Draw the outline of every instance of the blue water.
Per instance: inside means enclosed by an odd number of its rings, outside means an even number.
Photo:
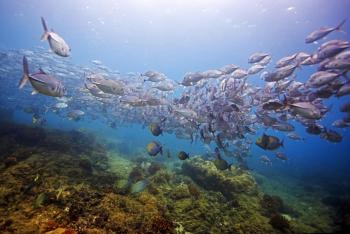
[[[0,3],[1,40],[0,49],[21,49],[47,45],[39,40],[42,33],[42,27],[40,23],[40,16],[45,16],[51,27],[62,35],[72,48],[71,61],[80,64],[87,64],[94,59],[100,60],[106,65],[123,73],[132,72],[141,72],[151,69],[160,70],[174,80],[180,81],[187,71],[199,71],[219,67],[232,62],[246,68],[249,55],[257,51],[265,51],[273,55],[273,62],[282,57],[300,51],[311,52],[317,48],[316,44],[304,44],[304,38],[309,32],[325,25],[336,25],[341,20],[348,17],[349,1],[286,1],[272,2],[250,1],[246,2],[220,1],[159,1],[155,0],[143,1],[61,1],[53,3],[48,1],[2,1]],[[307,134],[303,128],[296,124],[298,133],[308,140],[304,142],[295,142],[286,139],[285,151],[290,158],[288,163],[277,162],[274,166],[262,170],[289,170],[293,173],[312,172],[346,171],[349,164],[348,149],[349,131],[341,131],[345,139],[339,144],[329,143]],[[127,138],[134,138],[137,134],[140,144],[152,138],[147,129],[131,128],[124,134],[118,134]],[[337,111],[339,104],[349,98],[345,97],[338,100],[333,98],[326,103],[334,104],[332,111],[323,122],[328,124],[342,116]],[[190,147],[189,151],[200,153],[200,146],[193,147],[166,134],[162,139],[166,142],[175,142],[181,147]],[[304,81],[315,70],[308,68],[297,71],[297,80]],[[53,118],[48,120],[48,124],[54,126],[57,122],[70,127],[77,127],[85,123],[74,124]],[[349,33],[334,33],[327,36],[327,40],[338,38],[349,39]],[[252,151],[252,163],[257,159],[256,155],[264,154],[263,150],[253,146]],[[96,122],[86,124],[89,128],[104,129]],[[257,77],[249,82],[261,84],[261,80]],[[350,32],[350,24],[346,22],[344,31]],[[260,167],[258,162],[255,166]]]
[[[39,17],[44,16],[50,27],[60,33],[69,44],[72,50],[69,60],[74,64],[91,66],[91,60],[101,60],[103,64],[123,74],[130,72],[142,73],[148,70],[156,70],[164,73],[173,80],[180,82],[186,72],[213,69],[232,63],[244,68],[248,68],[247,58],[254,52],[263,51],[272,55],[272,61],[269,66],[270,70],[279,58],[301,51],[312,53],[326,40],[339,39],[350,40],[350,21],[345,22],[344,32],[333,32],[317,44],[305,44],[304,39],[310,32],[323,26],[334,26],[344,19],[349,17],[350,1],[311,0],[307,1],[258,1],[202,0],[185,1],[138,0],[122,1],[104,0],[98,1],[74,0],[48,1],[40,0],[24,1],[16,0],[10,1],[0,0],[0,50],[32,49],[37,46],[48,48],[47,42],[41,42],[40,37],[43,32]],[[319,137],[307,134],[304,127],[295,121],[290,121],[296,126],[296,132],[306,141],[295,141],[288,139],[284,133],[268,129],[267,133],[280,137],[285,143],[282,151],[290,158],[286,163],[276,159],[272,152],[267,152],[253,144],[247,160],[250,168],[271,177],[286,176],[298,178],[324,178],[331,181],[350,179],[349,167],[350,163],[350,134],[348,129],[338,129],[344,140],[338,144],[327,142]],[[144,148],[149,141],[156,139],[142,124],[126,124],[113,129],[103,122],[86,118],[78,122],[70,121],[51,113],[46,116],[48,128],[75,129],[84,128],[94,131],[101,136],[123,140],[132,149]],[[178,139],[172,134],[165,133],[157,139],[174,152],[184,150],[193,155],[205,153],[208,149],[198,140],[191,144],[189,140]],[[340,106],[350,100],[348,95],[340,98],[333,97],[325,102],[327,106],[333,105],[331,110],[321,122],[324,126],[330,126],[334,120],[344,117],[344,114],[338,111]],[[35,100],[47,100],[51,97],[40,96],[30,97],[30,93],[14,89],[11,93],[21,99],[10,101],[3,99],[1,104],[11,108],[27,97],[35,107]],[[305,82],[317,68],[308,66],[295,71],[298,81]],[[16,109],[15,116],[16,121],[31,124],[32,116]],[[18,69],[18,77],[6,77],[8,83],[18,83],[22,70],[17,64],[13,69]],[[265,82],[257,75],[249,79],[250,84],[262,86]],[[274,159],[271,165],[261,164],[260,155],[267,155]],[[262,127],[252,139],[253,141],[265,131]],[[1,93],[9,92],[4,85],[0,89]]]

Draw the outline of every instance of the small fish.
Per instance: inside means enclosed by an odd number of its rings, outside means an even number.
[[[281,142],[280,139],[274,136],[268,135],[267,135],[264,133],[261,137],[256,140],[256,145],[265,150],[274,150],[280,147],[281,145],[283,148],[283,139]]]
[[[270,101],[265,103],[264,103],[262,107],[265,110],[275,110],[282,109],[284,106],[284,104],[277,101]]]
[[[263,70],[263,69],[266,67],[259,64],[256,64],[254,65],[248,69],[248,74],[251,75],[256,74]]]
[[[330,33],[334,31],[341,31],[342,26],[343,26],[346,21],[347,20],[343,20],[335,27],[323,27],[310,33],[306,38],[305,41],[305,43],[311,43],[323,38],[329,34]]]
[[[257,63],[261,61],[266,57],[270,55],[269,54],[261,52],[257,52],[253,54],[249,57],[248,62],[249,63]]]
[[[346,83],[340,87],[336,94],[337,98],[338,97],[344,96],[350,94],[350,82],[349,82],[347,83]]]
[[[32,74],[29,74],[29,70],[28,61],[25,55],[23,58],[23,69],[24,73],[19,85],[20,90],[24,87],[28,80],[29,80],[34,90],[32,93],[33,95],[39,93],[50,96],[57,97],[61,97],[65,95],[66,95],[66,90],[65,88],[60,81],[55,78],[54,77],[47,74],[43,71],[41,69],[37,72]]]
[[[276,154],[275,154],[277,158],[283,161],[287,161],[288,159],[288,158],[284,153],[280,152],[276,152]]]
[[[144,191],[149,184],[149,181],[145,179],[143,180],[141,180],[131,185],[130,189],[130,193],[132,194],[136,194],[141,192]]]
[[[70,112],[67,115],[68,119],[71,120],[77,121],[80,120],[85,113],[83,111],[79,110],[74,110]]]
[[[220,156],[220,152],[217,146],[215,149],[215,154],[216,158],[213,162],[217,169],[220,170],[224,170],[228,169],[231,170],[232,164],[229,164],[226,160],[222,159],[221,154]]]
[[[291,132],[287,134],[287,138],[288,137],[291,139],[298,141],[305,141],[305,138],[304,138],[300,136],[296,133],[295,132]]]
[[[336,79],[340,75],[334,72],[323,71],[319,71],[311,75],[308,81],[307,80],[307,85],[309,85],[311,87],[319,87],[321,86],[329,83]]]
[[[32,123],[35,125],[42,126],[46,124],[46,119],[36,114],[34,114],[32,118]]]
[[[340,128],[346,128],[350,126],[350,124],[346,122],[342,119],[337,119],[339,120],[335,120],[332,124],[333,127]]]
[[[59,102],[61,103],[57,103],[53,106],[58,109],[63,109],[68,107],[68,104],[64,102]]]
[[[317,124],[311,124],[307,126],[306,131],[310,134],[314,135],[318,135],[322,133],[323,129],[323,127]]]
[[[159,142],[153,141],[151,141],[146,147],[147,153],[151,156],[156,156],[159,152],[162,156],[163,152],[162,150],[162,146]]]
[[[187,152],[181,151],[178,153],[178,158],[181,160],[185,160],[189,158],[189,154],[185,153]]]
[[[350,102],[348,102],[344,104],[340,107],[340,111],[343,112],[350,112]]]
[[[268,165],[272,165],[272,162],[270,158],[265,155],[262,155],[260,158],[261,162],[262,162]]]
[[[325,128],[324,132],[320,135],[321,137],[322,138],[334,143],[338,143],[342,141],[343,139],[343,138],[340,134],[333,130],[328,130]]]
[[[43,40],[48,40],[51,50],[58,55],[64,57],[68,57],[70,54],[71,49],[61,36],[51,30],[52,31],[49,31],[45,20],[42,16],[41,19],[44,30],[44,33],[41,38]]]
[[[162,134],[162,130],[159,124],[157,123],[151,123],[149,126],[149,128],[151,132],[154,136],[160,136],[158,135]]]
[[[317,120],[322,118],[322,114],[319,108],[318,108],[313,104],[310,102],[296,102],[298,103],[294,103],[288,104],[289,106],[295,114],[299,115],[307,119],[313,119]]]
[[[274,124],[273,123],[272,128],[273,128],[277,130],[287,132],[291,132],[295,130],[295,128],[292,124],[285,122],[278,122]]]

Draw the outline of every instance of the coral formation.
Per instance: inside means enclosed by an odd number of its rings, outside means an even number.
[[[226,197],[230,199],[235,197],[238,193],[253,194],[257,194],[257,187],[253,177],[247,173],[241,173],[241,170],[236,168],[232,168],[231,171],[221,171],[216,168],[213,162],[204,160],[198,156],[184,162],[182,168],[183,173],[189,176],[198,184],[205,188],[210,190],[219,191]]]
[[[93,134],[80,131],[45,130],[16,124],[7,124],[0,127],[0,221],[0,233],[47,233],[51,234],[88,233],[274,233],[289,232],[295,229],[295,216],[289,212],[290,208],[277,196],[263,195],[259,190],[253,176],[249,172],[233,166],[231,171],[219,171],[212,162],[196,156],[183,162],[182,168],[170,170],[160,162],[153,162],[146,158],[136,157],[132,161],[113,151],[108,151]],[[138,183],[143,185],[133,193],[131,188]],[[290,221],[281,212],[291,214]],[[344,221],[349,209],[343,211]]]

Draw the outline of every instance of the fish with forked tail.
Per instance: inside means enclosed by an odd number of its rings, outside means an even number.
[[[71,49],[70,48],[63,38],[56,33],[51,30],[52,31],[48,30],[48,28],[45,20],[42,16],[41,18],[42,24],[44,29],[44,33],[41,38],[43,40],[48,40],[51,50],[58,55],[64,57],[68,57],[70,54]]]
[[[27,58],[24,55],[23,60],[23,69],[24,71],[23,76],[20,82],[19,87],[21,89],[24,87],[28,80],[29,80],[33,88],[34,89],[32,93],[33,95],[39,93],[50,96],[57,97],[61,97],[65,95],[66,95],[66,90],[62,83],[54,77],[50,75],[45,73],[41,68],[38,72],[30,74],[29,71],[29,67]]]

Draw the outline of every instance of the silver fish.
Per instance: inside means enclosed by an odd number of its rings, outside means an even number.
[[[263,70],[263,69],[266,67],[259,64],[256,64],[254,65],[248,69],[248,74],[251,75],[256,74]]]
[[[350,82],[348,83],[347,83],[341,86],[336,94],[337,97],[339,97],[350,94]]]
[[[322,114],[321,112],[316,106],[309,102],[297,102],[299,103],[288,104],[293,111],[295,113],[307,119],[318,119],[322,118]]]
[[[334,27],[323,27],[319,29],[314,31],[307,36],[305,40],[305,43],[311,43],[316,41],[322,38],[323,38],[330,33],[334,31],[340,31],[342,26],[343,26],[346,20],[343,20],[338,26]]]
[[[26,57],[24,55],[23,60],[23,67],[24,73],[19,85],[20,90],[24,87],[28,80],[29,80],[34,90],[32,93],[33,94],[41,93],[42,94],[55,97],[61,97],[65,95],[66,95],[66,90],[65,88],[60,81],[41,70],[35,73],[31,74],[29,74],[29,70],[28,61]]]
[[[307,81],[307,85],[309,85],[311,87],[319,87],[328,83],[329,83],[334,80],[340,75],[334,72],[323,71],[319,71],[311,75],[309,80]]]
[[[258,52],[253,54],[249,57],[248,62],[251,63],[257,63],[264,59],[264,58],[268,56],[268,54],[266,53]]]
[[[44,29],[44,33],[41,38],[43,40],[48,40],[51,50],[58,55],[62,56],[63,57],[68,57],[70,54],[71,49],[70,48],[63,38],[56,33],[51,30],[50,32],[48,29],[46,23],[43,17],[41,17],[42,24]]]

